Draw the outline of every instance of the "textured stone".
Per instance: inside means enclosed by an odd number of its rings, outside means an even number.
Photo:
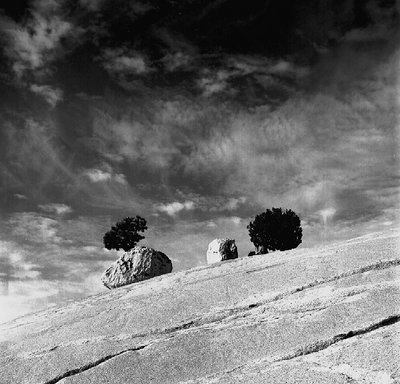
[[[235,240],[229,239],[214,239],[209,245],[207,253],[207,263],[210,264],[226,260],[238,258],[237,248],[235,244]]]
[[[303,248],[282,252],[273,252],[267,257],[244,257],[232,262],[209,265],[172,273],[134,285],[130,285],[28,315],[0,325],[0,384],[108,384],[112,383],[163,384],[289,384],[343,384],[347,383],[400,384],[400,315],[399,311],[400,293],[399,281],[400,271],[399,244],[400,232],[396,230],[308,249]]]
[[[130,251],[125,253],[108,268],[102,275],[101,280],[106,287],[111,289],[149,279],[153,277],[172,272],[172,264],[170,259],[163,253],[147,247],[141,246],[143,247],[135,247]]]

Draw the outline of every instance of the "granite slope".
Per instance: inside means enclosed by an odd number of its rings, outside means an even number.
[[[369,383],[400,384],[400,246],[398,229],[374,234],[320,248],[295,250],[233,260],[166,275],[110,291],[73,303],[26,316],[0,326],[0,383],[24,384],[149,383]]]

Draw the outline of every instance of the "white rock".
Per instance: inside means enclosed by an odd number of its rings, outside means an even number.
[[[111,289],[149,279],[153,277],[172,272],[172,261],[163,253],[147,247],[141,246],[137,246],[130,251],[125,253],[108,268],[102,275],[101,280],[106,287]]]
[[[207,256],[207,263],[210,264],[226,260],[238,258],[237,248],[235,244],[235,240],[229,239],[215,239],[208,245]]]

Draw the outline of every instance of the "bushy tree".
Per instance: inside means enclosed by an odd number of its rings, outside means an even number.
[[[250,239],[255,246],[258,254],[268,253],[270,251],[280,250],[281,251],[292,249],[297,247],[302,241],[302,230],[300,220],[296,213],[291,210],[282,210],[282,208],[271,208],[256,216],[254,221],[250,222],[247,228],[249,231]]]
[[[103,238],[105,248],[110,249],[115,249],[117,250],[122,249],[126,252],[130,250],[141,240],[146,238],[137,232],[143,232],[147,229],[146,220],[139,216],[134,217],[128,217],[116,223],[116,225],[112,226],[111,230],[106,233]]]

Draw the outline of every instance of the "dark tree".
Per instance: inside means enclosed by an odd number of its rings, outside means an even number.
[[[139,216],[134,217],[128,217],[116,223],[116,225],[112,226],[111,230],[106,233],[103,238],[105,248],[110,249],[115,249],[117,250],[122,249],[126,252],[130,250],[141,240],[146,238],[137,232],[143,232],[147,229],[146,220]]]
[[[302,241],[302,230],[299,217],[291,210],[282,210],[282,208],[274,208],[268,209],[255,217],[254,221],[250,222],[247,228],[249,231],[250,239],[255,246],[258,254],[268,253],[270,251],[278,250],[282,251],[296,248]]]

